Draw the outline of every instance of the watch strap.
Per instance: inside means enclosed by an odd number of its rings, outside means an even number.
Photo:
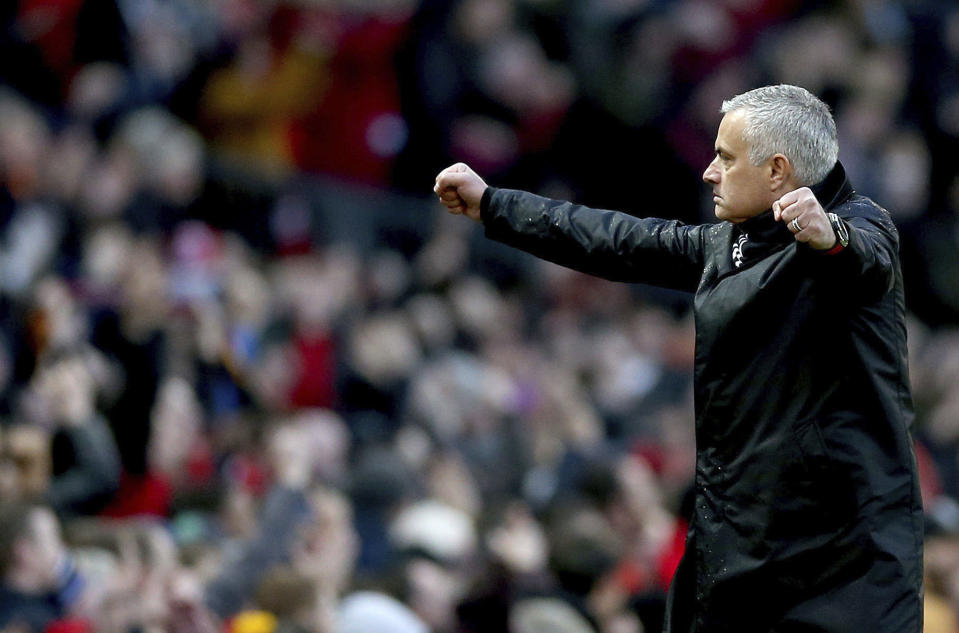
[[[848,245],[849,239],[849,235],[848,230],[843,221],[836,213],[828,212],[827,216],[833,229],[836,239],[836,244],[825,253],[831,255],[841,252]]]

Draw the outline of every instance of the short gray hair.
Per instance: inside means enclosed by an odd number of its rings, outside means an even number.
[[[775,85],[758,88],[736,96],[723,102],[721,112],[743,111],[745,118],[743,137],[749,148],[748,158],[753,165],[759,165],[777,153],[785,155],[792,164],[797,181],[804,186],[816,184],[826,177],[838,159],[838,145],[836,125],[828,106],[813,94],[800,87],[788,85]]]

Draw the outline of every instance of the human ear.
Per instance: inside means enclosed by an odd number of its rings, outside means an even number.
[[[769,161],[769,186],[771,191],[776,191],[781,189],[790,182],[793,172],[792,166],[788,158],[780,153],[776,153]]]

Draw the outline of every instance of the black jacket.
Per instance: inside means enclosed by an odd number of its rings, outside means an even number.
[[[831,256],[796,242],[791,232],[768,211],[738,225],[726,222],[696,226],[593,209],[510,190],[489,189],[483,197],[482,216],[488,236],[560,264],[609,279],[652,284],[695,292],[696,343],[695,400],[697,453],[695,510],[685,555],[671,589],[666,629],[670,633],[786,633],[794,631],[841,633],[918,633],[922,627],[921,584],[922,511],[909,428],[913,416],[908,378],[903,288],[898,256],[898,234],[887,212],[853,191],[840,164],[813,190],[825,208],[838,214],[849,228],[850,242],[845,250]]]

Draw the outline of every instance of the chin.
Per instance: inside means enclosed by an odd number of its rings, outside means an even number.
[[[716,206],[714,212],[718,220],[730,222],[736,224],[743,222],[747,218],[742,216],[736,215],[730,212],[730,210],[722,207]]]

